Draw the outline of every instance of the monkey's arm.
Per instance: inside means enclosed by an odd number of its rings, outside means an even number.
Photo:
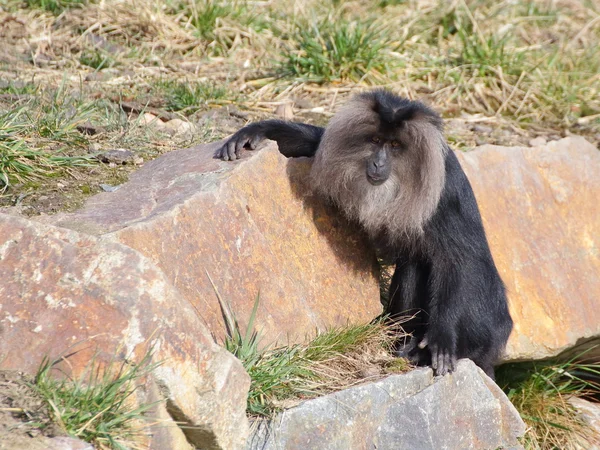
[[[281,153],[287,157],[313,156],[318,148],[324,129],[313,125],[277,120],[268,120],[250,124],[242,128],[224,143],[215,153],[215,157],[225,160],[234,160],[239,158],[242,149],[254,150],[266,139],[275,140]]]
[[[426,234],[428,238],[430,265],[429,288],[430,292],[429,321],[425,338],[420,344],[421,349],[425,346],[429,348],[432,360],[432,367],[438,376],[454,370],[458,358],[466,355],[459,355],[458,343],[461,324],[469,314],[468,310],[480,307],[472,301],[478,297],[468,290],[473,276],[471,272],[479,267],[474,263],[483,250],[482,243],[485,239],[476,203],[468,181],[453,151],[449,149],[445,160],[446,172],[445,185],[436,212],[426,227]]]

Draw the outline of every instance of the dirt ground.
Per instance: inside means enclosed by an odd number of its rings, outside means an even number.
[[[48,442],[47,438],[66,435],[51,419],[50,411],[40,395],[31,386],[32,378],[18,371],[0,371],[0,450],[33,449],[42,449],[47,448]]]

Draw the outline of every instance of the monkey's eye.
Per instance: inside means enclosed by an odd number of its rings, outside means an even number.
[[[395,140],[394,139],[391,143],[392,147],[393,147],[397,148],[401,146],[400,142],[399,142]]]
[[[371,139],[373,143],[377,143],[377,144],[381,142],[381,139],[378,137],[377,136],[373,136]]]

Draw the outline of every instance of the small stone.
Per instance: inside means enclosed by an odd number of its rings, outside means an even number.
[[[156,115],[149,113],[145,113],[141,115],[140,115],[138,119],[138,123],[140,126],[145,125],[154,126],[152,127],[159,128],[164,128],[164,124]]]
[[[119,164],[123,165],[133,161],[134,157],[134,153],[128,150],[124,149],[112,149],[102,153],[98,157],[99,160],[105,163],[114,164]]]
[[[113,186],[106,184],[101,184],[99,185],[102,190],[106,192],[114,192],[120,188],[120,186]]]
[[[189,122],[179,119],[172,119],[164,124],[164,130],[172,136],[180,134],[185,134],[192,133],[194,126]]]
[[[88,121],[85,122],[80,124],[75,128],[80,132],[80,133],[88,135],[95,135],[101,133],[105,131],[104,127],[99,126],[95,125]]]
[[[546,144],[547,142],[547,140],[543,137],[539,136],[530,140],[529,141],[529,145],[532,147],[542,146]]]
[[[145,160],[141,157],[137,156],[133,159],[133,164],[136,165],[143,165],[144,161]]]
[[[293,108],[292,103],[285,103],[277,106],[274,113],[278,117],[279,117],[284,120],[292,120],[294,116]]]
[[[294,98],[294,103],[297,108],[304,109],[311,109],[315,106],[311,103],[311,101],[305,98]]]
[[[472,131],[477,133],[488,134],[492,133],[493,129],[491,126],[480,124],[476,124],[471,127]]]

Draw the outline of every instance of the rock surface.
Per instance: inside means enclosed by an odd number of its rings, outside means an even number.
[[[585,437],[581,437],[582,441],[581,448],[587,450],[600,450],[600,404],[591,402],[581,398],[574,397],[569,399],[569,403],[578,411],[581,419],[590,426],[592,433],[596,433],[594,437],[593,435],[587,436],[592,439],[588,441]]]
[[[304,340],[305,336],[332,326],[371,320],[381,312],[375,258],[360,234],[351,228],[338,214],[309,193],[307,182],[310,161],[304,158],[288,160],[279,153],[274,143],[259,152],[247,152],[244,159],[233,163],[212,159],[219,142],[210,145],[172,152],[148,163],[117,191],[94,196],[80,212],[51,219],[58,225],[116,240],[141,252],[159,266],[170,281],[203,318],[214,335],[222,336],[225,330],[219,305],[208,275],[213,279],[221,296],[229,303],[244,328],[256,298],[260,294],[260,305],[256,321],[262,328],[264,343],[277,341],[284,343]]]
[[[506,360],[523,360],[544,358],[555,355],[581,341],[600,338],[600,167],[600,151],[582,137],[570,137],[532,148],[510,148],[487,145],[466,153],[459,153],[460,161],[475,191],[494,258],[508,291],[511,313],[516,325],[508,344]]]
[[[368,449],[389,450],[467,449],[521,448],[517,440],[525,431],[525,425],[512,405],[498,386],[469,360],[461,360],[454,374],[434,379],[431,369],[418,369],[403,375],[394,375],[376,382],[351,388],[306,402],[281,414],[270,422],[262,422],[248,440],[247,450],[266,450],[275,449],[298,450],[310,449],[331,450],[357,450]]]
[[[35,373],[44,356],[55,358],[72,353],[61,368],[76,375],[83,371],[97,351],[97,359],[105,361],[115,357],[139,360],[150,348],[154,348],[156,360],[164,362],[153,372],[154,381],[167,401],[169,411],[176,420],[195,426],[186,434],[192,443],[202,448],[240,448],[248,431],[245,410],[249,378],[238,360],[215,343],[190,304],[171,284],[153,263],[136,251],[121,244],[12,216],[0,214],[0,321],[0,360],[4,369],[12,368]],[[173,432],[180,430],[171,422]]]

